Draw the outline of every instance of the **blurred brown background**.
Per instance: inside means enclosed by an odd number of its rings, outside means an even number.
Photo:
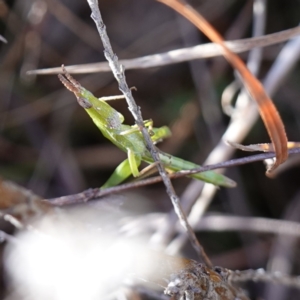
[[[75,97],[62,86],[56,75],[34,76],[25,75],[28,70],[97,62],[104,61],[102,45],[90,15],[90,9],[85,1],[63,0],[14,0],[0,2],[0,34],[7,39],[7,44],[0,43],[0,130],[0,175],[21,185],[46,198],[56,197],[76,193],[88,188],[100,186],[126,155],[103,138],[88,116],[77,103]],[[202,163],[218,141],[228,125],[229,118],[223,114],[220,103],[222,91],[234,78],[233,69],[220,57],[177,64],[156,68],[126,71],[128,84],[137,88],[134,97],[141,107],[144,119],[153,119],[155,126],[169,125],[173,132],[173,137],[160,146],[161,150],[198,163]],[[114,50],[120,59],[133,58],[208,42],[207,38],[185,20],[170,9],[153,0],[112,0],[98,2]],[[238,188],[233,190],[220,189],[208,211],[223,212],[240,216],[262,216],[270,218],[300,220],[299,159],[295,159],[286,169],[274,179],[265,178],[265,168],[261,162],[230,169],[226,174],[238,182]],[[276,243],[274,236],[245,233],[201,233],[200,238],[208,252],[216,263],[231,268],[252,268],[265,267]],[[191,3],[228,40],[251,37],[253,1],[221,0],[191,1]],[[289,140],[300,140],[299,69],[298,63],[273,98],[285,124]],[[300,1],[274,0],[267,3],[266,34],[297,26],[299,21]],[[121,94],[111,73],[95,73],[88,75],[74,75],[86,88],[99,97]],[[172,207],[161,183],[124,194],[122,202],[134,196],[146,201],[153,211],[166,211]],[[264,48],[261,70],[258,77],[263,79],[284,45],[279,45]],[[268,142],[269,138],[261,120],[252,129],[243,144]],[[295,274],[300,274],[299,245],[297,240],[293,240],[294,244],[285,250],[287,260],[293,262],[291,268]],[[111,104],[124,115],[127,123],[132,124],[133,120],[123,99]],[[183,193],[189,179],[179,179],[173,182],[179,196]],[[241,157],[249,154],[238,151],[236,155]],[[242,57],[247,59],[247,52]]]

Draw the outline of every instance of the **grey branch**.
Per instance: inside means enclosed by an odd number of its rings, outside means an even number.
[[[126,59],[118,61],[127,69],[141,69],[162,66],[177,63],[198,59],[213,57],[222,55],[222,53],[219,46],[213,43],[208,43],[202,45],[174,50],[163,53],[159,53],[132,59]],[[290,39],[300,34],[300,26],[297,27],[271,34],[257,37],[224,42],[231,51],[237,53],[245,52],[254,48],[270,46]],[[101,62],[99,63],[94,63],[78,65],[68,66],[66,68],[68,72],[73,74],[88,73],[107,72],[111,70],[107,62]],[[52,68],[28,71],[27,74],[31,75],[38,74],[42,75],[51,74],[57,74],[61,72],[61,67]]]
[[[199,243],[192,229],[187,220],[187,218],[182,209],[179,198],[176,194],[171,182],[171,181],[159,159],[159,154],[156,148],[153,144],[149,133],[144,124],[140,109],[136,104],[133,98],[131,91],[128,86],[125,77],[124,68],[118,61],[117,55],[113,52],[108,35],[107,34],[105,25],[102,19],[97,0],[87,0],[92,12],[91,16],[95,23],[104,47],[104,54],[115,77],[118,82],[120,90],[124,95],[129,107],[129,109],[133,116],[137,125],[140,129],[144,138],[148,149],[157,165],[160,174],[166,187],[166,190],[172,202],[175,211],[182,225],[187,233],[192,244],[201,259],[211,268],[212,265],[203,248]]]

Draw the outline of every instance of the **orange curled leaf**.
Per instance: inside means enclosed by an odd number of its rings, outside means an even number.
[[[172,8],[181,14],[197,27],[201,31],[212,41],[220,45],[224,56],[229,63],[237,70],[243,82],[243,83],[253,99],[257,102],[260,114],[266,127],[276,153],[276,162],[267,170],[267,174],[271,173],[274,169],[285,161],[288,157],[287,140],[286,134],[283,123],[275,106],[270,98],[265,91],[261,83],[252,74],[241,59],[234,53],[227,48],[222,37],[199,13],[190,6],[181,2],[178,0],[156,0],[163,3]]]

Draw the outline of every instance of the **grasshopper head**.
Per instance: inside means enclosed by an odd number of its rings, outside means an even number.
[[[83,108],[87,109],[92,107],[92,104],[88,101],[87,96],[90,96],[84,94],[88,93],[92,94],[86,90],[81,86],[79,82],[74,79],[67,71],[64,66],[62,64],[62,68],[64,75],[58,73],[58,77],[64,86],[69,90],[74,93],[76,97],[78,102]]]

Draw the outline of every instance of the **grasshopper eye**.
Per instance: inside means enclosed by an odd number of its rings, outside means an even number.
[[[92,104],[86,99],[82,97],[77,97],[77,100],[80,106],[81,106],[85,109],[88,109],[92,107]]]

